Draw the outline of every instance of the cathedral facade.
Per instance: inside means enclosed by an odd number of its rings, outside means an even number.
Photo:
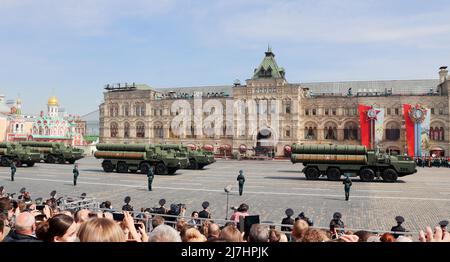
[[[407,144],[405,130],[405,117],[402,104],[422,105],[431,111],[431,118],[427,154],[449,155],[450,127],[449,94],[450,84],[446,67],[440,68],[439,79],[421,80],[366,81],[307,83],[289,83],[286,79],[285,69],[277,65],[274,54],[269,48],[259,66],[254,69],[253,76],[243,84],[236,81],[233,85],[223,86],[172,88],[152,88],[146,85],[126,84],[113,86],[107,85],[104,95],[104,101],[100,106],[100,142],[115,143],[179,143],[206,148],[222,154],[229,154],[233,151],[253,155],[257,154],[282,156],[289,154],[292,143],[361,144],[360,118],[357,105],[366,105],[384,109],[383,134],[382,141],[376,146],[382,149],[402,153],[406,152]]]

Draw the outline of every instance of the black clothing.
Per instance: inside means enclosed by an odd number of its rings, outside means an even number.
[[[148,181],[148,190],[151,191],[152,191],[152,184],[154,177],[153,172],[150,170],[152,169],[150,169],[147,175]]]
[[[122,208],[123,211],[133,211],[133,207],[131,205],[127,204],[125,204]]]
[[[79,175],[79,172],[77,168],[75,167],[73,170],[73,179],[74,185],[75,187],[77,183],[77,179]]]
[[[245,182],[245,178],[243,174],[241,173],[240,173],[237,178],[237,179],[239,186],[239,195],[242,196],[244,183]]]
[[[200,212],[199,213],[199,218],[210,219],[211,217],[211,215],[209,211],[205,210],[204,210]]]
[[[352,182],[350,178],[348,176],[344,179],[343,184],[344,184],[345,196],[346,201],[348,201],[349,200],[350,188],[352,186]]]
[[[13,230],[4,238],[3,242],[43,242],[32,236],[15,233],[17,232],[14,230]]]
[[[398,225],[391,228],[392,233],[393,232],[406,232],[406,229],[401,226],[402,225]],[[397,238],[399,237],[399,234],[393,234],[394,237]]]
[[[334,232],[334,230],[336,227],[336,231],[339,235],[339,233],[343,233],[344,231],[344,223],[341,219],[337,220],[334,219],[330,221],[330,230],[333,235]],[[343,229],[338,229],[338,228],[342,228]]]
[[[294,225],[294,221],[295,222],[293,218],[291,217],[285,217],[284,219],[283,217],[281,224],[286,225]],[[292,227],[287,227],[281,226],[281,231],[286,232],[290,232],[292,231]]]

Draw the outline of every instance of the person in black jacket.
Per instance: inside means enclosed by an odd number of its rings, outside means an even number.
[[[209,204],[209,202],[205,201],[202,203],[203,211],[199,212],[198,216],[200,217],[198,218],[211,219],[211,214],[208,210]]]
[[[289,208],[285,210],[286,217],[282,219],[281,224],[284,225],[294,225],[294,219],[292,217],[294,213],[294,211],[290,208]],[[281,231],[286,232],[291,232],[292,228],[292,227],[281,226]]]
[[[330,231],[332,235],[333,239],[335,239],[339,237],[339,233],[340,234],[344,233],[344,226],[345,228],[344,222],[340,219],[342,218],[342,214],[340,212],[336,212],[333,214],[333,218],[330,222]]]
[[[33,234],[36,228],[34,216],[30,213],[28,212],[24,212],[19,214],[16,218],[15,225],[15,229],[11,231],[10,232],[4,239],[3,242],[43,242],[34,237]]]
[[[397,216],[396,218],[395,216],[396,223],[397,221],[397,226],[393,226],[391,229],[392,232],[406,232],[406,230],[403,226],[402,228],[402,223],[404,222],[404,218],[401,216]],[[399,234],[393,234],[394,237],[397,238],[399,237]]]

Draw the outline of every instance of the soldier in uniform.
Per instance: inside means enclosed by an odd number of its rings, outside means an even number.
[[[14,181],[14,177],[16,172],[16,166],[14,161],[11,161],[11,166],[10,164],[11,170],[11,181]]]
[[[397,226],[392,227],[391,230],[393,232],[406,232],[406,230],[403,226],[402,228],[402,223],[404,222],[404,218],[401,216],[397,216],[396,218],[395,216],[396,223],[397,221]],[[394,234],[392,235],[396,238],[398,238],[399,234]]]
[[[147,171],[148,185],[148,190],[151,191],[152,191],[152,184],[154,177],[153,171],[152,168],[149,168],[148,173]]]
[[[74,185],[75,187],[77,183],[77,179],[79,175],[78,166],[78,164],[76,164],[74,165],[73,174],[73,179]]]
[[[245,178],[243,174],[243,170],[240,170],[237,179],[239,187],[239,195],[242,196],[244,183],[245,182]]]
[[[350,190],[351,185],[352,187],[352,182],[349,176],[347,175],[344,180],[343,182],[344,186],[345,194],[345,200],[347,201],[349,200]]]

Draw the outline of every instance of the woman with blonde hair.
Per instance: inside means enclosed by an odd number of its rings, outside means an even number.
[[[82,224],[79,230],[78,235],[80,242],[125,242],[126,238],[120,226],[114,221],[109,219],[103,218],[93,218]]]
[[[183,242],[206,242],[207,239],[206,238],[200,231],[193,227],[186,230],[182,239]]]

